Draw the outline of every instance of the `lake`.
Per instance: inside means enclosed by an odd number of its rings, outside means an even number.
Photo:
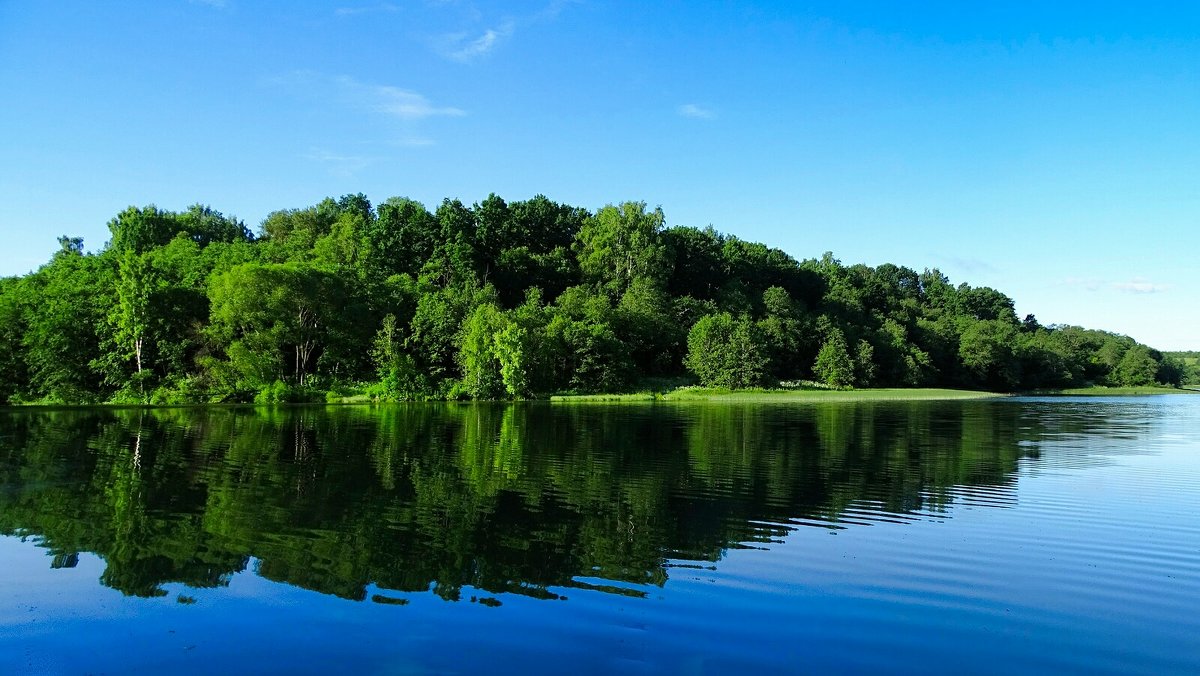
[[[997,673],[1029,672],[1200,673],[1200,396],[1136,398],[1008,398],[982,401],[765,404],[704,403],[556,405],[547,403],[131,410],[14,410],[0,411],[0,673],[244,672],[681,674],[878,672]]]

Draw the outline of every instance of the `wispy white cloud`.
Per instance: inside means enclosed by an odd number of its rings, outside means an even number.
[[[458,117],[467,114],[462,109],[446,106],[435,106],[424,96],[416,92],[392,86],[384,86],[372,85],[366,87],[373,99],[369,105],[375,110],[404,120],[416,120],[436,116],[449,116]],[[353,84],[357,87],[364,87],[364,85]]]
[[[704,107],[694,103],[687,103],[678,106],[677,113],[681,116],[694,119],[714,119],[717,115],[712,109]]]
[[[1062,284],[1067,286],[1083,288],[1089,291],[1096,291],[1107,285],[1103,280],[1092,278],[1068,277],[1062,281]]]
[[[556,18],[565,8],[571,5],[583,4],[583,0],[551,0],[543,9],[533,16],[533,20],[548,20]]]
[[[341,177],[351,177],[372,164],[374,160],[370,157],[355,155],[343,155],[320,149],[313,148],[302,157],[324,165],[331,174]]]
[[[428,5],[446,8],[459,15],[457,20],[474,26],[473,28],[431,36],[429,42],[434,50],[444,58],[467,64],[486,57],[514,36],[518,31],[530,28],[538,24],[555,20],[570,5],[583,4],[584,0],[547,0],[540,9],[519,15],[509,15],[501,21],[496,17],[489,18],[474,2],[463,0],[425,0]]]
[[[1167,284],[1155,283],[1140,277],[1124,282],[1116,282],[1112,284],[1112,288],[1122,292],[1138,294],[1150,294],[1161,293],[1170,290],[1171,285]]]
[[[1062,281],[1064,285],[1082,288],[1088,291],[1093,292],[1105,290],[1136,294],[1149,294],[1162,293],[1170,290],[1173,285],[1153,282],[1142,277],[1136,277],[1127,281],[1117,282],[1094,278],[1084,278],[1070,277]]]
[[[389,143],[395,146],[412,148],[417,147],[427,147],[435,145],[436,143],[433,139],[418,137],[409,137],[395,140]]]
[[[292,90],[299,96],[327,101],[336,101],[349,108],[367,111],[406,121],[414,121],[439,116],[459,117],[467,114],[463,109],[451,106],[436,105],[421,93],[401,87],[362,82],[349,76],[332,77],[311,71],[296,71],[288,74],[266,80],[271,84]]]
[[[399,7],[392,3],[385,2],[373,5],[346,7],[339,7],[334,10],[334,14],[340,17],[344,17],[375,13],[394,13],[399,11]]]
[[[994,265],[984,260],[970,257],[944,256],[940,259],[960,270],[969,273],[995,273],[1000,270]]]
[[[498,26],[485,30],[481,35],[475,36],[467,32],[449,34],[442,37],[439,49],[444,56],[450,59],[461,62],[470,62],[485,56],[490,53],[500,44],[514,34],[515,24],[510,20]]]
[[[372,146],[388,145],[397,148],[413,148],[435,145],[435,140],[429,137],[425,127],[433,117],[464,117],[468,112],[458,107],[436,104],[419,92],[396,86],[363,82],[349,76],[332,76],[310,71],[296,71],[264,80],[264,84],[277,88],[304,104],[350,124],[368,124],[373,131]],[[339,175],[348,175],[379,159],[352,154],[341,154],[316,148],[303,155],[307,159],[324,163]],[[316,140],[325,136],[325,132],[336,133],[335,129],[313,130],[319,136],[312,141],[321,145],[333,142]]]

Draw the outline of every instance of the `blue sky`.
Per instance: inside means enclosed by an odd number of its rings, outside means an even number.
[[[997,287],[1044,323],[1072,323],[1124,333],[1162,349],[1200,349],[1200,265],[1200,9],[1181,3],[764,2],[603,2],[595,0],[494,3],[447,0],[329,3],[161,0],[142,3],[0,1],[0,274],[22,274],[47,260],[60,234],[82,235],[89,250],[105,244],[107,220],[130,203],[180,209],[199,201],[256,226],[270,210],[308,206],[327,196],[363,191],[375,202],[401,194],[434,206],[447,196],[475,203],[493,192],[513,201],[538,194],[591,209],[629,199],[663,206],[669,224],[707,226],[782,248],[802,260],[830,250],[844,262],[941,268],[953,281]]]

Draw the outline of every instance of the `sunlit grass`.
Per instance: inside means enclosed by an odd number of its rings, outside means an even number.
[[[931,388],[898,388],[852,389],[841,390],[815,387],[776,389],[746,389],[734,390],[718,388],[682,387],[663,393],[644,392],[631,394],[558,395],[550,397],[552,402],[568,402],[731,401],[750,401],[773,402],[800,401],[924,400],[946,400],[991,398],[1005,395],[990,392]]]
[[[1035,393],[1041,395],[1066,396],[1132,396],[1174,394],[1196,394],[1197,390],[1161,386],[1117,387],[1094,386],[1079,388],[1071,388],[1059,390],[1038,391]]]

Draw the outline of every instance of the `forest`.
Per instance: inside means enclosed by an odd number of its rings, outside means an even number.
[[[1114,333],[1072,326],[1043,325],[1032,315],[1017,317],[1012,299],[996,289],[953,283],[936,269],[843,264],[830,253],[800,261],[781,250],[706,228],[666,226],[664,213],[639,201],[608,205],[593,212],[538,196],[510,203],[493,194],[473,205],[447,198],[433,211],[408,198],[391,198],[375,206],[360,193],[301,208],[272,212],[254,233],[242,222],[204,205],[173,212],[152,206],[126,208],[108,223],[112,239],[90,252],[79,237],[62,236],[51,260],[28,275],[0,279],[0,403],[154,403],[335,401],[354,396],[383,401],[434,399],[528,399],[559,393],[619,392],[694,383],[709,387],[738,388],[814,383],[837,388],[893,386],[970,388],[1009,392],[1094,385],[1179,385],[1194,378],[1195,365]]]

